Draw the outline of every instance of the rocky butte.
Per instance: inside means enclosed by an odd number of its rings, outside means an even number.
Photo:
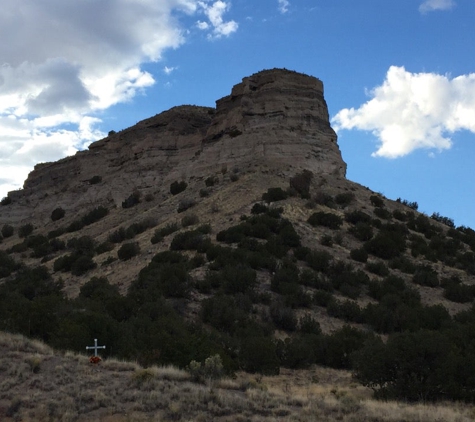
[[[232,88],[231,94],[216,101],[216,109],[189,105],[176,107],[140,122],[133,126],[91,144],[89,149],[55,162],[38,164],[25,181],[23,189],[8,193],[13,205],[0,208],[0,222],[5,223],[16,223],[30,219],[48,219],[52,209],[60,206],[68,212],[98,205],[117,206],[134,190],[166,194],[172,181],[204,177],[222,168],[238,168],[242,172],[249,172],[265,166],[271,172],[279,172],[283,175],[292,175],[305,168],[316,174],[345,177],[346,167],[337,144],[337,136],[331,127],[321,81],[314,77],[283,69],[273,69],[259,72],[244,79]],[[102,182],[95,184],[90,182],[94,176]]]

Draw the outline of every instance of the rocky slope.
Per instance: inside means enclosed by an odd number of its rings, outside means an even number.
[[[137,188],[142,194],[151,193],[166,197],[170,183],[177,180],[192,181],[225,169],[247,172],[266,167],[287,176],[306,168],[316,174],[345,176],[346,166],[341,157],[335,132],[330,127],[327,108],[323,95],[323,84],[317,78],[285,70],[275,69],[260,72],[246,78],[233,88],[230,95],[217,101],[216,109],[192,106],[182,106],[173,108],[90,145],[89,149],[56,162],[37,165],[24,184],[24,189],[8,193],[13,205],[0,208],[0,223],[14,223],[34,219],[45,223],[53,209],[59,206],[70,212],[98,205],[117,206]],[[94,176],[102,178],[100,183],[90,184]]]

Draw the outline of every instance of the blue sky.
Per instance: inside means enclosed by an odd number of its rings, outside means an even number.
[[[456,224],[475,227],[475,192],[471,166],[475,150],[475,0],[400,0],[396,2],[367,0],[258,0],[126,0],[83,2],[64,0],[18,0],[3,6],[0,16],[0,37],[10,41],[0,46],[0,196],[18,188],[36,163],[56,160],[85,147],[111,130],[119,130],[176,105],[189,104],[212,106],[244,77],[263,69],[283,67],[315,76],[322,79],[333,127],[338,131],[340,149],[348,166],[347,177],[393,199],[398,197],[418,202],[420,210],[430,215],[434,212],[453,218]]]

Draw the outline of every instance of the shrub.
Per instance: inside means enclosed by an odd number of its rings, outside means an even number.
[[[140,253],[140,248],[137,242],[130,242],[123,244],[117,253],[120,260],[124,261],[128,260],[137,255]]]
[[[364,263],[366,262],[368,258],[368,254],[366,250],[363,248],[358,248],[360,249],[355,249],[351,250],[350,255],[351,259],[355,260],[356,261]]]
[[[179,213],[183,212],[196,205],[196,201],[194,199],[188,198],[186,199],[184,199],[180,200],[177,211]]]
[[[320,205],[324,205],[330,208],[335,208],[336,206],[335,202],[332,196],[326,193],[322,192],[318,192],[315,197],[314,199],[315,203]]]
[[[4,224],[2,228],[1,233],[4,238],[6,238],[11,237],[14,233],[14,227],[8,224]]]
[[[290,179],[290,187],[296,191],[297,191],[299,195],[303,198],[307,199],[311,198],[309,193],[311,181],[313,177],[313,173],[308,170],[303,170],[303,172],[296,175]]]
[[[251,210],[251,214],[262,214],[268,212],[269,208],[263,204],[257,203],[255,204],[254,204]]]
[[[136,190],[131,194],[131,195],[122,202],[122,208],[126,209],[129,208],[130,208],[140,203],[140,198],[141,196],[140,191]]]
[[[11,204],[12,201],[10,197],[6,196],[8,197],[3,197],[1,201],[0,202],[1,205],[4,206]]]
[[[170,246],[170,250],[197,250],[201,252],[205,250],[209,247],[210,243],[210,239],[201,232],[198,227],[198,229],[190,231],[183,232],[176,235],[173,239]]]
[[[205,184],[207,187],[211,187],[218,183],[219,183],[219,178],[216,176],[210,176],[206,179],[205,180]]]
[[[404,205],[416,211],[418,210],[418,203],[416,202],[411,202],[404,199],[399,198],[398,197],[396,201],[403,204]]]
[[[181,221],[182,227],[186,227],[197,224],[199,223],[199,219],[197,215],[195,214],[189,214],[185,216],[184,216]]]
[[[30,235],[33,231],[34,228],[32,224],[31,223],[27,223],[19,228],[18,231],[18,236],[21,238],[25,238]]]
[[[121,243],[127,238],[126,233],[126,231],[124,227],[120,227],[120,228],[116,230],[108,235],[108,241],[112,243]]]
[[[90,270],[95,268],[96,267],[96,263],[92,260],[92,257],[83,255],[84,256],[80,256],[76,259],[74,261],[71,266],[71,272],[73,275],[80,276],[84,274]]]
[[[391,218],[392,216],[391,212],[385,209],[380,207],[376,207],[375,209],[374,207],[374,214],[379,218],[387,220]]]
[[[287,331],[295,331],[297,327],[297,320],[295,316],[294,312],[291,308],[285,307],[281,304],[273,303],[270,308],[270,313],[272,320],[276,326],[280,329]]]
[[[439,287],[439,281],[437,273],[432,267],[425,265],[420,265],[417,269],[413,276],[413,282],[420,285],[424,286],[433,287]]]
[[[279,187],[275,187],[277,188],[268,188],[267,192],[262,195],[262,200],[267,202],[268,203],[284,200],[288,197],[287,193]]]
[[[454,302],[463,303],[468,303],[473,301],[475,292],[473,286],[465,284],[457,284],[453,283],[448,285],[444,288],[444,297],[449,300]]]
[[[352,224],[363,223],[370,223],[371,221],[371,217],[367,214],[362,211],[358,210],[353,210],[355,211],[345,213],[345,220],[350,223]]]
[[[376,195],[371,195],[370,197],[370,201],[373,206],[381,208],[384,207],[384,201],[380,196]]]
[[[381,261],[376,261],[378,262],[368,262],[366,265],[366,269],[372,273],[378,275],[382,276],[386,276],[389,274],[389,270],[385,263]]]
[[[343,223],[343,219],[339,216],[335,214],[331,213],[326,213],[321,211],[312,214],[309,218],[308,223],[315,227],[316,226],[324,226],[333,229],[339,229]]]
[[[144,198],[146,202],[152,202],[154,199],[154,195],[151,193],[147,193]]]
[[[95,208],[85,215],[81,220],[84,225],[90,225],[98,221],[107,215],[108,215],[109,211],[108,209],[102,206],[98,206],[100,207]]]
[[[231,173],[233,174],[230,174],[230,178],[231,182],[235,182],[239,180],[239,175],[235,173]]]
[[[344,192],[346,193],[341,193],[336,195],[335,197],[335,201],[340,207],[344,208],[354,201],[355,197],[355,195],[351,192]]]
[[[208,197],[210,193],[208,189],[202,188],[201,190],[200,188],[199,195],[201,198]]]
[[[191,361],[188,367],[188,371],[195,382],[202,382],[206,380],[216,380],[222,378],[224,374],[223,364],[220,355],[216,354],[218,355],[211,356],[205,359],[204,363],[195,361],[196,360]]]
[[[365,222],[357,222],[354,226],[350,227],[348,231],[357,239],[363,241],[367,241],[373,238],[373,231],[372,227],[369,223]]]
[[[324,250],[315,250],[311,251],[306,255],[305,260],[307,263],[313,270],[325,273],[329,269],[332,258],[331,254]]]
[[[170,188],[170,192],[172,195],[176,195],[184,191],[187,187],[188,186],[186,182],[184,181],[179,182],[175,181],[176,182],[171,183]]]
[[[56,221],[64,217],[65,213],[65,210],[60,207],[54,209],[51,214],[51,219],[52,221]]]
[[[95,250],[98,255],[108,252],[114,249],[114,245],[112,242],[106,241],[98,245]]]
[[[408,216],[406,213],[399,210],[394,210],[392,214],[394,218],[400,221],[404,222],[408,220]]]
[[[406,246],[404,236],[398,233],[391,232],[381,231],[373,238],[364,244],[366,250],[373,255],[383,259],[389,259],[397,257],[404,251]]]
[[[330,235],[326,234],[324,235],[323,235],[320,241],[320,242],[323,246],[332,247],[333,245],[333,237]]]
[[[89,182],[91,185],[100,183],[102,181],[102,177],[98,175],[93,176],[90,180],[89,178]]]
[[[431,216],[431,218],[451,228],[455,228],[454,220],[443,216],[438,213],[433,213]]]

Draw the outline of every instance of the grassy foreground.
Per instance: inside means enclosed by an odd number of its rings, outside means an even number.
[[[423,404],[409,404],[397,402],[381,402],[371,399],[371,391],[354,383],[349,372],[317,367],[310,370],[298,371],[283,370],[279,376],[269,377],[240,373],[234,378],[211,382],[205,385],[194,383],[187,372],[173,367],[160,367],[142,368],[138,364],[109,359],[96,365],[90,364],[87,356],[66,352],[57,352],[44,344],[21,336],[0,333],[0,420],[5,421],[233,421],[351,421],[462,422],[475,420],[475,407],[457,403]]]

